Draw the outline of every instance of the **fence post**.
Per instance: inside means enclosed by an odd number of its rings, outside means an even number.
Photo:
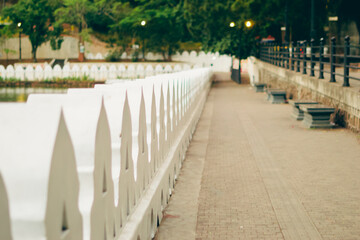
[[[336,39],[337,38],[333,37],[331,39],[331,51],[330,56],[331,60],[330,58],[331,65],[330,66],[331,70],[330,73],[331,71],[330,75],[331,74],[330,78],[330,82],[336,82],[335,75],[335,59],[336,61],[335,56],[336,49],[335,45],[336,43]]]
[[[298,58],[297,63],[297,68],[296,72],[300,72],[300,60],[301,58],[300,53],[301,55],[300,46],[300,41],[298,41],[297,44],[297,60]]]
[[[319,59],[319,79],[324,79],[324,75],[322,74],[324,74],[323,70],[324,70],[323,58],[324,50],[324,38],[321,38],[320,41]]]
[[[303,42],[303,74],[307,74],[307,68],[306,70],[307,66],[306,58],[307,52],[306,50],[307,46],[307,42],[305,39]]]
[[[291,70],[294,71],[295,59],[295,52],[294,54],[295,50],[295,46],[293,45],[296,44],[292,41],[291,45],[292,47],[291,62]]]
[[[310,76],[314,77],[312,76],[316,75],[314,73],[314,65],[315,67],[314,56],[315,52],[314,51],[314,44],[315,40],[313,39],[312,38],[310,43],[311,51],[311,69]]]
[[[345,37],[344,55],[344,78],[343,87],[349,87],[349,64],[348,57],[350,54],[350,37],[348,36]]]

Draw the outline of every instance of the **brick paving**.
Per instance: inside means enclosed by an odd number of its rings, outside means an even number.
[[[276,105],[265,102],[265,93],[256,93],[247,85],[238,85],[232,82],[215,83],[211,91],[202,117],[187,154],[186,160],[165,214],[177,217],[167,217],[162,221],[156,239],[163,239],[360,239],[360,136],[341,128],[329,130],[310,130],[303,127],[301,123],[291,118],[291,105]]]

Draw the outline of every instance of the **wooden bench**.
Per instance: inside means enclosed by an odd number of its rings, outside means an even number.
[[[264,88],[267,87],[267,84],[263,83],[255,83],[254,86],[255,88],[255,92],[264,92]]]
[[[330,123],[330,115],[334,113],[335,112],[335,108],[329,106],[318,104],[304,104],[299,107],[304,113],[303,125],[309,128],[333,128],[334,124]]]
[[[318,104],[318,102],[310,100],[290,100],[289,103],[293,106],[293,110],[292,115],[296,120],[303,120],[304,116],[304,112],[299,108],[300,105],[309,104]]]
[[[286,91],[279,89],[268,89],[267,92],[267,100],[269,101],[273,104],[287,103],[286,96]]]

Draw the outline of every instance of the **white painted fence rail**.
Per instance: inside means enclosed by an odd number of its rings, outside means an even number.
[[[154,76],[143,79],[96,86],[92,89],[69,89],[67,94],[47,94],[31,95],[26,104],[0,104],[0,240],[71,239],[114,239],[129,240],[152,239],[163,216],[163,210],[168,202],[184,159],[187,147],[190,141],[205,102],[212,78],[212,71],[206,67],[177,73]]]

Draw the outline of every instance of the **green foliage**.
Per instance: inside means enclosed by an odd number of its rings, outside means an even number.
[[[182,1],[170,0],[153,0],[149,1],[138,1],[136,7],[131,10],[131,12],[114,25],[117,27],[128,32],[132,35],[137,37],[138,41],[142,46],[145,41],[147,51],[157,52],[162,54],[165,59],[169,59],[174,52],[179,48],[179,44],[184,38],[186,30],[186,25],[183,16],[183,12]],[[142,27],[140,23],[144,20],[146,21],[146,25]]]
[[[6,56],[7,61],[8,59],[8,55],[11,53],[16,53],[16,51],[12,49],[8,48],[7,41],[10,38],[15,34],[16,30],[12,25],[4,25],[0,30],[0,42],[1,50]]]
[[[63,0],[61,6],[55,10],[55,14],[57,21],[57,25],[61,25],[65,23],[76,26],[78,28],[78,32],[80,41],[78,42],[82,43],[85,41],[90,42],[91,28],[89,30],[86,16],[94,11],[95,11],[95,5],[88,0]]]
[[[94,79],[89,77],[90,76],[84,76],[80,77],[75,77],[57,78],[45,79],[40,82],[48,83],[52,83],[57,82],[57,83],[76,82],[90,82],[95,81]],[[21,82],[21,80],[17,78],[13,77],[9,78],[4,78],[0,76],[0,82],[11,83],[17,82]]]
[[[36,52],[39,46],[48,41],[52,38],[56,39],[61,31],[61,25],[51,27],[55,20],[53,13],[57,6],[55,2],[46,0],[21,0],[15,4],[9,7],[4,8],[2,12],[5,16],[10,18],[15,26],[19,23],[21,23],[21,29],[22,33],[28,35],[32,46],[32,50],[33,60],[36,61]],[[60,28],[59,30],[54,28]]]
[[[110,62],[115,62],[121,60],[121,56],[123,52],[123,51],[117,49],[117,50],[112,51],[108,53],[109,54],[105,57],[105,61]]]
[[[269,35],[274,36],[279,43],[282,39],[281,27],[285,26],[285,10],[288,6],[287,17],[288,29],[290,40],[295,41],[310,38],[310,16],[311,0],[35,0],[19,0],[16,4],[3,10],[4,17],[10,17],[14,24],[8,30],[12,30],[8,33],[0,32],[0,41],[16,33],[16,23],[22,22],[22,32],[29,36],[33,49],[34,58],[36,58],[36,48],[48,40],[53,50],[60,49],[63,40],[60,36],[63,31],[62,27],[64,23],[74,26],[78,29],[79,42],[90,41],[91,34],[107,42],[109,47],[117,49],[108,56],[107,61],[118,61],[120,52],[132,50],[133,61],[137,61],[142,50],[156,52],[162,54],[164,60],[171,60],[171,56],[175,51],[192,50],[217,51],[221,53],[235,55],[244,58],[253,53],[260,39]],[[360,15],[357,11],[360,7],[360,1],[346,0],[315,0],[315,22],[316,38],[325,37],[324,26],[329,25],[328,16],[339,16],[339,26],[354,20],[360,32]],[[254,26],[248,29],[244,26],[245,20],[253,20]],[[131,50],[134,44],[139,45],[140,49]],[[231,21],[237,25],[233,28],[228,27]],[[143,20],[147,22],[145,26],[140,25]]]

